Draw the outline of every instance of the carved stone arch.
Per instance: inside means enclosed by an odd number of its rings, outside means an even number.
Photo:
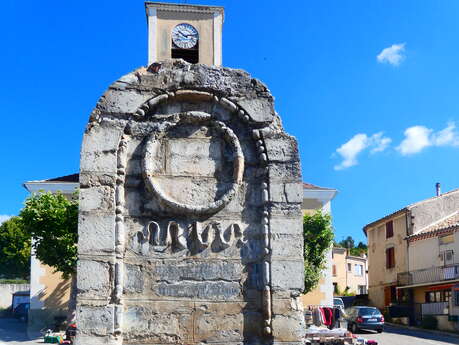
[[[148,227],[149,239],[149,243],[153,246],[159,246],[161,243],[161,235],[160,226],[157,222],[153,221],[150,221],[147,226]]]
[[[273,99],[265,86],[242,71],[179,62],[160,62],[154,70],[142,68],[125,76],[111,86],[100,100],[89,121],[82,148],[80,217],[79,274],[82,283],[97,280],[93,286],[79,288],[79,329],[77,344],[88,344],[95,338],[107,344],[128,344],[141,342],[154,344],[215,342],[234,345],[244,343],[276,344],[280,343],[301,344],[303,327],[300,321],[302,314],[296,299],[300,291],[303,272],[300,205],[301,185],[298,153],[295,140],[285,133],[273,109]],[[190,112],[199,112],[216,116],[204,125],[221,122],[236,135],[241,145],[244,159],[244,169],[234,169],[236,163],[233,159],[227,164],[223,182],[230,182],[214,194],[208,193],[199,182],[190,184],[203,199],[189,200],[172,193],[172,199],[189,206],[205,206],[223,197],[224,193],[235,181],[241,183],[239,190],[225,205],[210,212],[176,212],[149,191],[141,169],[145,146],[154,132],[154,141],[165,132],[173,138],[180,138],[174,124],[185,124]],[[214,221],[221,222],[232,238],[225,238],[230,247],[213,252],[199,230]],[[155,222],[161,229],[160,245],[151,247],[155,240],[136,251],[129,248],[132,238],[149,227],[159,228],[149,222]],[[218,131],[213,129],[196,133],[210,142]],[[177,183],[171,186],[184,194],[190,193],[180,185],[181,174],[177,173]],[[196,251],[190,250],[190,241],[194,235],[199,245]],[[172,248],[161,242],[169,234]],[[225,155],[232,151],[223,138]],[[93,267],[104,273],[92,278]],[[94,241],[95,233],[105,237]],[[239,240],[248,242],[238,247]],[[208,325],[203,333],[202,324]]]

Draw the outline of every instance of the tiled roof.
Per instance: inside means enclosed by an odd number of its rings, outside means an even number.
[[[78,183],[79,181],[79,175],[78,173],[76,174],[67,175],[63,176],[44,180],[44,182],[71,182]]]
[[[77,173],[78,174],[74,174],[57,177],[48,179],[38,180],[33,180],[25,182],[26,183],[44,183],[55,182],[74,183],[78,183],[79,181],[79,174]]]
[[[444,193],[439,196],[436,196],[429,198],[416,202],[396,211],[381,218],[368,224],[363,227],[363,231],[366,236],[367,230],[368,228],[373,226],[382,221],[384,221],[397,215],[402,214],[409,210],[413,207],[420,204],[431,200],[438,197],[442,197],[449,194],[457,192],[459,192],[459,189],[455,189],[448,192]]]
[[[303,182],[303,187],[304,189],[319,190],[335,190],[331,188],[320,187],[309,183]]]

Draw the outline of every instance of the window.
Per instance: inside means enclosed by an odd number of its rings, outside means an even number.
[[[348,272],[352,272],[352,265],[353,264],[349,263],[348,262],[347,267]]]
[[[437,291],[429,291],[425,293],[425,299],[426,303],[428,303],[449,302],[451,298],[451,290],[441,290]]]
[[[358,291],[360,295],[368,293],[366,291],[366,286],[364,285],[359,285],[358,287]]]
[[[180,58],[190,63],[198,63],[199,61],[199,50],[197,49],[172,49],[171,54],[172,59],[176,59]]]
[[[454,291],[455,299],[455,306],[459,306],[459,291],[457,290]]]
[[[393,222],[392,220],[388,222],[386,224],[386,239],[393,237]]]
[[[333,265],[332,268],[332,275],[335,276],[336,276],[336,265]]]
[[[443,265],[448,266],[446,265],[450,265],[454,263],[454,254],[452,250],[448,250],[446,251],[440,252],[440,260],[443,261]],[[449,279],[454,278],[454,274],[453,270],[452,272],[451,270],[450,275],[453,275],[453,276],[449,277]],[[445,273],[446,275],[446,272]]]
[[[359,264],[355,264],[354,268],[355,270],[355,275],[360,276],[364,275],[363,274],[363,266]]]
[[[395,252],[394,247],[392,247],[386,249],[386,267],[387,269],[394,268],[395,266]]]

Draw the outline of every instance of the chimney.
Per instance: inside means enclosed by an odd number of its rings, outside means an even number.
[[[438,181],[435,186],[436,188],[436,195],[437,197],[441,195],[440,183]]]

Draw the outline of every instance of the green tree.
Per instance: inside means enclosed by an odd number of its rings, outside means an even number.
[[[354,248],[355,243],[354,239],[350,236],[347,236],[346,239],[345,239],[340,242],[339,243],[341,247],[350,249],[353,248]]]
[[[20,217],[12,217],[0,225],[0,270],[2,278],[15,278],[28,279],[30,274],[30,264],[31,246],[30,235],[25,231],[22,223]]]
[[[64,278],[68,278],[75,272],[77,257],[78,221],[78,202],[75,200],[70,200],[60,193],[40,193],[33,195],[26,199],[25,206],[20,213],[25,230],[33,239],[33,246],[36,256],[41,262],[54,268],[56,272],[61,272]]]
[[[326,253],[333,243],[334,236],[331,224],[331,218],[329,214],[323,214],[320,210],[311,215],[305,215],[303,219],[303,225],[305,272],[305,285],[304,294],[312,290],[317,286],[326,262]]]
[[[368,250],[368,249],[367,245],[362,242],[359,242],[358,245],[350,250],[351,255],[358,256],[359,256],[363,254],[367,254]]]

